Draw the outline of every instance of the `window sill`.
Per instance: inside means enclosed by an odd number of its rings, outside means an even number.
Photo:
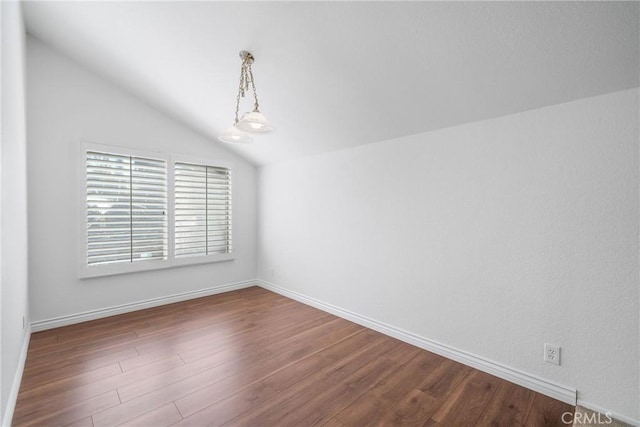
[[[221,254],[180,258],[168,260],[143,261],[132,263],[122,264],[89,266],[83,265],[79,266],[78,277],[81,279],[86,279],[99,277],[126,274],[139,272],[159,270],[199,264],[222,262],[234,260],[235,256],[232,252],[231,254]]]

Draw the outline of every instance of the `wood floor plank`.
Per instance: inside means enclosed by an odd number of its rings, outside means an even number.
[[[574,414],[575,408],[570,405],[540,394],[535,394],[533,402],[526,419],[525,424],[526,427],[566,427],[566,424],[562,420],[563,413],[569,413]],[[565,419],[573,419],[573,417],[566,416]]]
[[[478,419],[493,397],[497,388],[504,382],[498,378],[479,371],[472,371],[456,388],[449,397],[432,417],[433,420],[443,425],[452,426],[464,426],[477,425]]]
[[[180,356],[188,363],[195,361],[221,349],[233,346],[247,352],[254,351],[263,347],[269,343],[278,342],[298,333],[322,324],[326,323],[331,317],[324,314],[308,316],[305,318],[295,318],[297,317],[282,319],[281,324],[261,325],[255,328],[233,336],[213,341],[208,337],[205,343],[199,340],[191,343],[191,345],[182,347],[179,351]]]
[[[443,358],[441,363],[427,375],[421,383],[419,389],[425,393],[441,401],[445,400],[457,386],[466,376],[470,372],[471,368],[451,360],[447,360]]]
[[[231,322],[247,320],[249,322],[262,318],[268,320],[272,319],[277,315],[282,316],[292,313],[297,313],[295,305],[290,303],[277,303],[270,301],[264,302],[257,306],[252,306],[249,310],[244,306],[237,306],[237,303],[231,301],[227,303],[231,307],[222,313],[211,313],[211,307],[206,307],[196,310],[189,310],[188,312],[166,319],[162,322],[151,321],[138,326],[133,329],[137,336],[141,338],[147,337],[163,333],[189,331],[202,328],[211,329],[215,324],[231,321]]]
[[[294,426],[321,425],[336,427],[380,425],[451,426],[562,426],[562,412],[574,410],[570,406],[300,303],[257,287],[252,287],[222,294],[161,306],[32,334],[23,378],[14,413],[14,425],[109,427],[120,425],[153,426]]]
[[[30,339],[29,346],[29,350],[32,354],[36,354],[43,349],[56,345],[58,339],[57,334],[47,333],[44,331],[42,332],[37,332],[33,333]]]
[[[237,335],[254,330],[260,325],[260,318],[256,319],[246,316],[238,316],[232,319],[228,319],[221,323],[212,324],[205,327],[192,329],[186,332],[160,339],[152,339],[148,340],[142,339],[136,344],[137,351],[142,355],[152,352],[169,349],[180,348],[179,352],[184,354],[188,357],[187,353],[200,345],[203,338],[211,342],[217,342],[224,343],[220,340],[227,340],[232,339]],[[322,319],[326,319],[330,316],[328,314],[316,311],[308,316],[308,320],[316,319],[316,322],[321,323]],[[273,316],[273,318],[278,318],[278,316]]]
[[[346,426],[335,418],[331,418],[325,423],[321,425],[324,427],[346,427]]]
[[[173,357],[143,366],[133,371],[124,372],[95,381],[87,383],[87,384],[53,394],[49,394],[45,402],[34,399],[23,403],[21,407],[21,411],[26,412],[44,412],[52,410],[59,405],[79,402],[88,398],[93,397],[144,379],[155,376],[157,374],[163,374],[168,371],[177,367],[186,365],[177,355]]]
[[[110,392],[72,404],[54,409],[45,413],[36,412],[37,416],[32,413],[22,416],[19,413],[17,417],[14,415],[13,425],[17,427],[38,426],[53,426],[66,425],[82,419],[96,412],[107,408],[111,408],[121,404],[115,389]]]
[[[31,372],[35,374],[49,370],[52,362],[61,363],[80,363],[113,353],[123,351],[131,348],[131,346],[138,338],[133,331],[128,331],[89,342],[86,341],[79,345],[72,346],[61,343],[56,344],[59,348],[35,356],[30,359],[28,366],[25,366],[25,371]]]
[[[347,425],[375,425],[388,409],[394,405],[411,390],[420,386],[432,371],[436,371],[440,365],[444,364],[446,359],[428,352],[419,352],[416,356],[404,364],[403,367],[390,376],[378,382],[373,388],[336,415],[336,419]]]
[[[69,424],[65,425],[65,427],[93,427],[93,422],[91,416],[90,416],[83,418]]]
[[[372,362],[364,366],[351,375],[339,381],[332,386],[324,390],[312,399],[304,406],[294,409],[279,421],[277,425],[287,426],[314,425],[320,424],[335,416],[341,410],[363,394],[380,380],[400,367],[388,359],[384,358]]]
[[[136,344],[136,348],[141,355],[161,349],[169,347],[178,347],[191,340],[206,336],[215,339],[231,336],[256,327],[251,321],[243,320],[239,314],[237,318],[232,318],[216,323],[212,323],[206,326],[183,331],[176,334],[170,334],[165,337],[149,339],[142,337]]]
[[[181,414],[173,403],[169,403],[124,423],[118,427],[162,427],[169,426],[181,420],[182,418]]]
[[[128,358],[137,356],[138,354],[134,347],[87,360],[83,363],[78,363],[71,360],[54,364],[46,370],[30,371],[25,370],[25,376],[23,379],[23,384],[26,390],[39,385],[52,382],[90,370],[97,369],[120,361]]]
[[[67,391],[76,389],[90,383],[96,382],[108,377],[122,373],[118,362],[95,369],[83,371],[74,375],[63,378],[56,381],[46,383],[32,382],[32,387],[26,387],[23,380],[17,401],[16,408],[22,408],[27,403],[38,402],[45,397],[56,395]]]
[[[135,346],[140,356],[121,361],[122,370],[126,371],[134,369],[157,360],[161,360],[173,355],[180,354],[182,358],[186,361],[182,354],[193,351],[202,357],[206,356],[206,350],[209,349],[213,353],[223,348],[230,347],[240,342],[251,333],[256,333],[255,328],[251,326],[245,330],[232,334],[218,334],[210,332],[204,332],[196,334],[190,334],[188,339],[184,337],[188,334],[183,334],[183,339],[170,342],[165,342],[164,337],[160,337],[154,349],[150,351],[148,345],[146,351],[141,348],[141,346]],[[181,334],[177,329],[174,333]]]
[[[206,407],[212,401],[222,400],[235,386],[238,393],[245,387],[260,382],[268,387],[272,384],[267,378],[286,370],[286,375],[278,377],[279,381],[278,386],[286,388],[289,384],[294,384],[301,376],[310,374],[313,370],[306,360],[321,352],[336,342],[360,332],[354,325],[350,324],[344,329],[339,329],[329,336],[316,339],[300,348],[305,352],[294,351],[288,354],[284,353],[272,358],[262,361],[260,371],[256,372],[249,370],[235,377],[219,383],[215,383],[175,402],[182,414],[186,417]],[[218,414],[215,419],[222,419]],[[336,333],[343,333],[342,337]],[[233,382],[230,387],[228,382]]]
[[[407,362],[413,358],[422,351],[419,348],[398,340],[395,340],[398,344],[395,348],[385,355],[387,357],[401,365],[405,364]]]
[[[381,418],[376,425],[381,426],[422,426],[429,420],[431,416],[438,408],[442,403],[438,400],[419,389],[415,389],[410,392],[396,404],[391,407]]]
[[[235,392],[240,388],[260,379],[279,367],[287,364],[289,359],[295,360],[326,346],[329,341],[350,335],[363,328],[341,319],[334,319],[322,327],[314,328],[292,337],[287,344],[283,346],[284,350],[275,354],[269,358],[265,358],[265,354],[251,354],[241,361],[234,361],[194,374],[158,388],[157,380],[166,381],[162,378],[145,383],[145,390],[135,389],[136,398],[129,400],[133,392],[129,386],[125,387],[127,394],[125,399],[122,393],[123,389],[119,389],[124,402],[117,408],[112,408],[94,415],[94,423],[96,427],[103,426],[110,426],[120,423],[191,393],[206,387],[210,387],[212,401],[217,401],[230,390]],[[332,333],[326,333],[329,323],[334,329]]]
[[[348,364],[350,371],[359,366],[367,360],[363,355],[372,353],[376,355],[384,352],[386,347],[395,345],[374,331],[362,331],[332,345],[295,363],[286,369],[281,370],[230,396],[211,405],[209,396],[204,390],[175,401],[185,419],[180,425],[221,425],[246,412],[254,414],[269,411],[274,405],[278,405],[288,397],[306,392],[305,388],[321,386],[321,381],[340,374]],[[215,424],[209,421],[215,419]]]
[[[384,358],[384,353],[388,352],[387,348],[397,343],[387,341],[367,350],[363,353],[357,352],[350,357],[339,360],[299,382],[280,393],[252,407],[239,416],[225,424],[231,426],[241,425],[248,426],[258,424],[263,422],[269,425],[276,425],[278,421],[297,408],[305,405],[322,391],[333,386],[338,382],[343,381],[359,369],[371,363],[377,359]]]
[[[530,390],[515,384],[503,381],[500,385],[489,403],[478,420],[478,424],[482,425],[501,426],[523,426],[532,405],[535,393]]]
[[[216,402],[212,405],[209,390],[204,389],[175,401],[176,405],[185,418],[186,418],[200,411],[200,418],[205,417],[215,416],[216,422],[226,421],[245,411],[258,405],[273,396],[321,369],[325,364],[327,358],[331,357],[332,350],[339,347],[340,342],[304,358],[281,370],[276,371],[272,374],[226,398]],[[357,340],[364,335],[360,332],[348,337],[342,341]],[[360,345],[367,345],[362,341]],[[340,356],[344,355],[340,349]],[[207,411],[202,412],[206,407]]]
[[[276,346],[281,345],[279,341],[258,351],[247,351],[235,348],[226,349],[164,373],[163,379],[149,378],[118,389],[121,397],[125,401],[130,400],[166,385],[181,381],[197,374],[201,382],[209,382],[223,379],[253,367],[255,363],[262,363],[261,368],[264,369],[267,362],[275,366],[290,357],[289,353],[281,353],[274,355],[280,359],[275,360],[273,355]],[[322,329],[311,329],[304,332],[308,334],[314,330],[314,334],[300,338],[297,334],[282,342],[289,344],[289,352],[297,350],[302,346],[311,346],[318,345],[324,338],[320,336],[331,331],[336,331],[339,335],[346,329],[351,332],[355,330],[347,321],[335,321],[325,323]],[[296,347],[295,340],[299,341]]]

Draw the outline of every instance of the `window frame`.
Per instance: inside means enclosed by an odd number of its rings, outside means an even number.
[[[78,277],[82,279],[163,269],[183,266],[234,260],[237,244],[232,240],[232,249],[230,253],[205,255],[179,258],[175,258],[175,162],[182,162],[205,166],[226,168],[230,170],[232,189],[234,185],[233,163],[227,160],[215,160],[210,158],[136,149],[127,147],[90,143],[85,142],[80,144],[78,157],[78,210],[77,247]],[[123,156],[133,156],[166,161],[167,205],[167,259],[161,260],[150,260],[99,265],[90,265],[86,262],[88,258],[87,243],[87,177],[86,156],[89,151],[105,153]],[[234,224],[235,199],[232,194],[231,207],[232,228]]]

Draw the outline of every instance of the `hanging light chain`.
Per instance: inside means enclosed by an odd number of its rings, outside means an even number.
[[[251,87],[254,98],[254,111],[259,112],[259,105],[252,69],[253,57],[249,54],[243,57],[243,61],[241,67],[238,95],[236,101],[235,120],[234,125],[238,123],[239,119],[239,109],[240,99],[244,97],[249,90],[249,84]]]
[[[245,65],[248,58],[244,58],[241,67],[240,79],[238,92],[236,101],[235,118],[234,125],[238,123],[239,119],[238,114],[239,116],[239,106],[241,97],[244,97],[247,84],[246,67]]]
[[[254,98],[254,112],[259,112],[259,105],[256,88],[252,71],[252,62],[249,62],[247,67],[251,85],[252,87]]]

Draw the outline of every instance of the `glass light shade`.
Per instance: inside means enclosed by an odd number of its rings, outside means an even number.
[[[245,132],[237,128],[237,126],[232,126],[226,130],[218,136],[218,140],[227,143],[250,143],[254,140]]]
[[[265,116],[261,113],[257,111],[252,112],[244,114],[241,119],[236,126],[240,129],[246,132],[255,133],[266,133],[274,131],[276,129],[271,125],[269,123]]]

